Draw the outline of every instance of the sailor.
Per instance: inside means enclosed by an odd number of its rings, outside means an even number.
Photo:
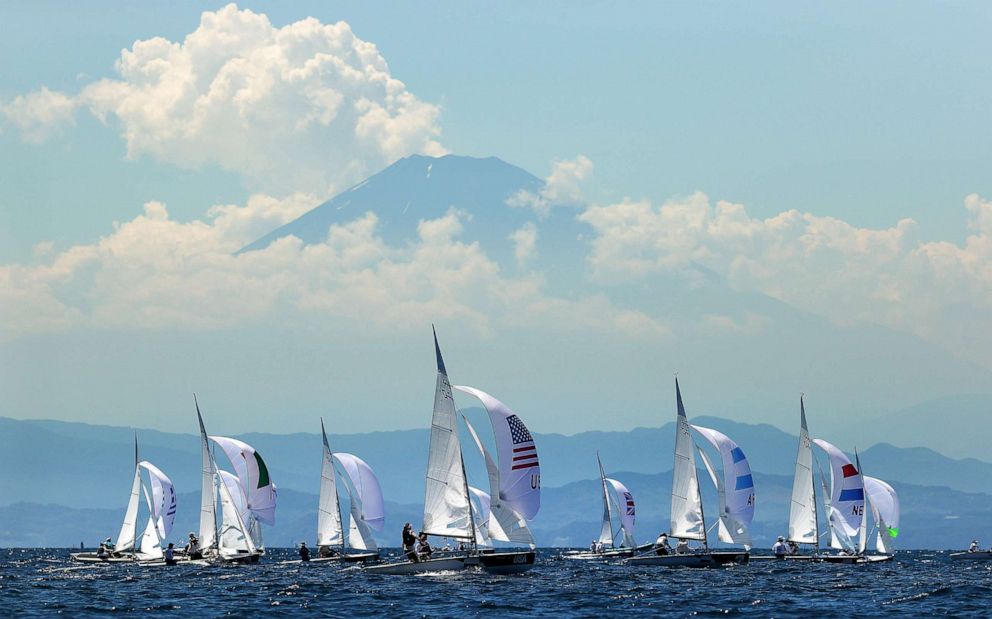
[[[306,545],[305,541],[301,541],[299,549],[299,555],[302,562],[310,562],[310,550]]]
[[[318,553],[319,557],[324,558],[330,558],[336,554],[334,550],[328,545],[320,545],[318,548]]]
[[[672,549],[669,543],[667,533],[662,532],[656,540],[655,544],[656,550],[658,555],[667,555],[672,553]]]
[[[101,543],[98,548],[96,554],[97,558],[102,559],[107,559],[109,556],[109,554],[105,543]]]
[[[164,558],[166,565],[176,565],[176,561],[174,557],[174,544],[170,542],[167,547],[164,553]]]
[[[597,542],[596,540],[592,540],[589,547],[590,551],[591,552],[595,553],[597,550]]]
[[[785,543],[784,536],[778,536],[777,541],[772,548],[774,554],[777,559],[783,559],[789,554],[790,554],[788,546]]]
[[[968,552],[978,552],[979,550],[979,546],[978,541],[973,539],[970,544]]]
[[[677,554],[688,554],[690,550],[689,543],[687,539],[683,538],[679,538],[679,540],[676,546],[675,550]]]
[[[426,560],[431,558],[433,550],[428,540],[428,537],[426,533],[421,531],[418,536],[419,550],[419,554],[421,558]]]
[[[787,542],[789,549],[789,554],[794,555],[798,554],[799,548],[799,544],[794,541]]]
[[[194,532],[190,532],[188,538],[188,542],[185,548],[185,554],[190,559],[202,559],[202,553],[199,546],[199,541]]]
[[[407,522],[404,526],[402,532],[402,546],[405,554],[410,561],[415,563],[419,562],[416,546],[417,542],[417,538],[413,531],[411,523]]]

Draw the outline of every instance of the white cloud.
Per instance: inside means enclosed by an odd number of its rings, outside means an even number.
[[[518,265],[522,266],[536,257],[537,253],[536,245],[538,237],[538,231],[536,225],[532,222],[528,222],[521,227],[510,234],[508,238],[514,243],[514,252]]]
[[[324,196],[360,179],[399,158],[414,153],[437,155],[446,152],[438,141],[440,108],[417,98],[394,76],[375,45],[356,36],[347,23],[323,24],[312,17],[279,28],[272,25],[266,16],[231,5],[203,13],[198,27],[178,43],[161,37],[137,41],[116,61],[117,78],[100,80],[85,86],[75,98],[44,90],[14,100],[4,111],[29,140],[44,136],[60,121],[70,118],[74,105],[85,105],[99,118],[119,124],[130,158],[146,155],[184,168],[214,165],[242,174],[249,186],[272,193],[304,191]]]
[[[62,131],[65,126],[74,124],[76,103],[72,98],[60,92],[52,91],[44,87],[37,91],[16,97],[9,103],[0,107],[0,111],[7,122],[18,129],[24,141],[35,143],[41,143]]]
[[[542,218],[547,217],[553,207],[568,206],[577,207],[583,205],[584,199],[581,184],[591,173],[593,166],[591,161],[583,155],[579,155],[573,160],[553,161],[551,174],[547,177],[541,189],[536,193],[525,190],[519,191],[506,201],[509,206],[519,208],[531,208]]]

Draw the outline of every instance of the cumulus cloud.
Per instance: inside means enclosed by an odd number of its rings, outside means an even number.
[[[16,97],[10,102],[0,107],[0,111],[6,122],[14,126],[19,132],[25,142],[40,143],[61,132],[66,126],[74,124],[77,104],[73,98],[63,93],[50,90],[44,87],[37,91]]]
[[[522,266],[537,256],[537,245],[538,231],[536,226],[533,222],[529,222],[509,235],[509,239],[514,243],[514,254],[517,261],[518,265]]]
[[[523,208],[531,208],[542,218],[547,217],[553,207],[568,206],[576,207],[581,206],[584,201],[581,183],[591,174],[593,167],[592,162],[586,156],[580,155],[574,159],[553,162],[551,174],[545,179],[545,183],[537,193],[525,190],[520,191],[508,198],[507,203],[510,207]]]
[[[117,78],[96,80],[74,97],[45,90],[18,98],[4,108],[5,114],[29,139],[39,139],[70,117],[75,105],[85,106],[97,116],[120,127],[130,157],[147,156],[182,167],[214,165],[242,174],[249,186],[272,193],[304,191],[325,195],[357,181],[400,157],[415,153],[438,155],[446,153],[439,141],[439,107],[419,99],[394,77],[376,46],[355,36],[348,23],[324,24],[312,17],[278,28],[264,15],[230,5],[219,10],[203,12],[198,27],[180,42],[158,37],[135,42],[116,62]]]

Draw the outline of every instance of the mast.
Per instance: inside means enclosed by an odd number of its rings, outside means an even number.
[[[819,538],[820,540],[819,529],[819,522],[816,495],[816,486],[812,469],[810,467],[810,481],[812,488],[812,496],[813,500],[812,509],[814,519],[815,543],[815,549],[817,555],[820,549]],[[804,393],[801,393],[801,428],[806,431],[807,440],[809,440],[807,424],[804,407]]]
[[[219,541],[216,502],[218,487],[219,477],[216,473],[216,467],[211,453],[207,435],[195,393],[194,399],[201,436],[202,460],[200,532],[200,537],[203,537],[207,527],[211,527],[211,535],[210,544],[219,554]]]
[[[464,460],[463,454],[459,455],[461,464],[463,481],[464,481],[463,488],[466,499],[468,503],[469,530],[472,531],[471,542],[472,551],[477,551],[478,545],[474,515],[471,502],[471,496],[467,480],[467,475],[465,471]]]
[[[135,430],[134,435],[135,472],[140,479],[139,457],[137,438]],[[134,554],[135,559],[137,559],[137,513],[135,515],[135,522],[134,533],[132,543],[132,551]],[[144,490],[144,483],[141,479],[141,486]],[[146,498],[147,500],[147,490],[145,490]],[[150,501],[149,503],[149,509],[150,507]]]
[[[603,493],[604,511],[604,523],[609,527],[610,533],[611,547],[614,546],[615,535],[612,525],[612,510],[610,505],[605,473],[598,450],[597,449],[596,455],[601,477],[601,484]],[[602,531],[599,539],[602,541]],[[605,530],[606,526],[602,528]]]
[[[342,552],[345,548],[345,536],[343,528],[343,522],[340,504],[340,498],[336,488],[336,483],[334,484],[334,496],[335,506],[337,513],[337,520],[341,538],[341,546]],[[330,462],[331,468],[329,472],[332,477],[334,476],[333,458],[333,454],[330,449],[322,417],[320,418],[324,453],[325,459]],[[319,539],[318,546],[319,548]]]

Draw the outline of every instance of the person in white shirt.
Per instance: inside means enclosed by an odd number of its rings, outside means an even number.
[[[773,545],[772,549],[774,554],[777,559],[784,559],[789,553],[789,548],[785,543],[784,536],[779,536],[776,543]]]
[[[688,540],[684,538],[680,538],[677,544],[675,549],[677,554],[688,554],[690,550],[689,544]]]
[[[969,548],[969,552],[978,552],[979,549],[979,545],[977,540],[972,540],[972,541]]]

